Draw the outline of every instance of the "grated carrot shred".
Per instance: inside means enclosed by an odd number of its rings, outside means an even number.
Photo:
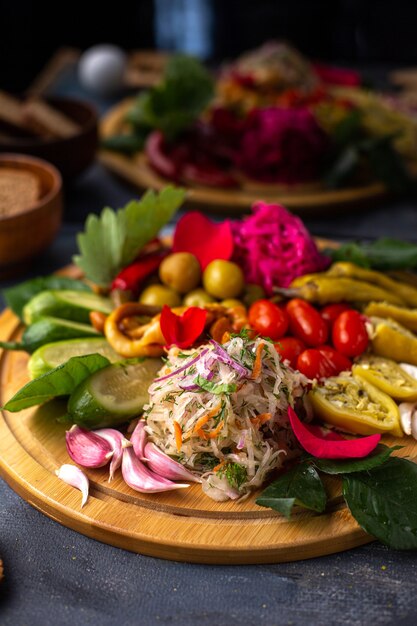
[[[272,414],[270,413],[264,413],[256,416],[250,419],[251,423],[254,425],[259,427],[264,424],[272,418]]]
[[[218,414],[221,408],[221,405],[218,405],[218,406],[214,408],[206,414],[199,418],[196,423],[193,429],[192,433],[197,433],[210,419]]]
[[[222,429],[224,425],[224,420],[221,420],[216,428],[211,431],[208,432],[201,429],[198,432],[199,436],[205,439],[214,439],[219,433]]]
[[[176,421],[173,422],[174,427],[175,439],[177,451],[180,452],[182,445],[182,430],[180,424]]]
[[[252,371],[251,378],[254,379],[258,378],[261,372],[262,362],[262,352],[265,344],[263,343],[259,343],[256,349],[256,354],[254,363]]]
[[[226,461],[224,460],[217,465],[213,468],[213,472],[216,472],[220,470],[226,463]]]

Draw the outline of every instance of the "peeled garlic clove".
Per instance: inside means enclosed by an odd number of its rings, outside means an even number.
[[[145,454],[144,450],[147,442],[147,434],[145,430],[145,420],[139,420],[135,428],[132,433],[130,440],[131,444],[133,445],[133,449],[137,457],[142,460],[146,460]]]
[[[407,363],[399,363],[400,366],[408,375],[417,380],[417,367],[411,364]]]
[[[165,479],[155,474],[145,466],[137,456],[132,448],[127,448],[123,451],[122,468],[122,472],[125,482],[133,489],[142,493],[154,493],[168,491],[180,488],[188,488],[189,484],[178,484]]]
[[[93,432],[80,427],[75,424],[70,430],[66,432],[66,444],[68,453],[72,460],[83,467],[96,468],[102,467],[108,463],[113,454],[111,446],[106,440]]]
[[[146,445],[144,450],[147,466],[158,475],[171,480],[186,480],[194,482],[202,482],[199,478],[193,474],[182,465],[171,458],[163,452],[153,443],[149,442]]]
[[[95,430],[95,434],[103,438],[111,445],[112,455],[109,472],[109,483],[113,480],[115,471],[121,466],[122,461],[123,449],[132,445],[124,436],[121,432],[115,429],[107,428]]]
[[[400,418],[400,422],[403,430],[406,435],[410,435],[412,431],[412,417],[416,407],[415,403],[408,402],[404,402],[399,405]]]
[[[63,464],[59,469],[55,471],[56,476],[67,484],[76,488],[81,491],[82,495],[81,508],[86,504],[88,498],[89,488],[89,482],[87,476],[77,467],[70,464]]]

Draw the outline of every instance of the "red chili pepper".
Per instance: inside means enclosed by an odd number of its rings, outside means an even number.
[[[124,291],[130,291],[134,294],[137,294],[144,280],[156,271],[164,258],[169,253],[165,251],[160,251],[145,256],[138,259],[122,270],[115,278],[112,283],[111,288],[112,290],[116,289]]]
[[[160,327],[165,340],[168,347],[175,345],[182,349],[191,347],[204,330],[207,314],[207,310],[197,307],[189,307],[181,316],[177,315],[165,304],[160,315]]]
[[[289,406],[288,411],[288,415],[292,429],[296,437],[302,448],[312,455],[317,458],[337,459],[346,458],[361,458],[365,457],[371,453],[379,443],[381,437],[380,433],[356,439],[334,440],[319,437],[314,434],[302,423],[293,409]]]

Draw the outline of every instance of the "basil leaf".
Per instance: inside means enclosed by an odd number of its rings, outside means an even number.
[[[92,374],[110,364],[110,361],[105,357],[99,354],[91,354],[83,356],[70,358],[68,361],[43,375],[29,382],[14,395],[6,404],[3,408],[12,412],[16,412],[29,407],[44,403],[56,397],[70,395],[75,388],[85,379]]]
[[[390,459],[381,466],[367,472],[350,474],[343,477],[343,494],[352,515],[364,530],[392,548],[399,549],[417,549],[417,465],[410,461],[396,457]]]
[[[198,375],[193,382],[205,391],[218,395],[225,393],[234,393],[237,388],[236,384],[230,383],[217,383],[211,382],[206,379],[200,375]]]
[[[326,459],[312,459],[315,466],[318,470],[328,474],[343,474],[363,471],[372,469],[386,462],[394,451],[402,448],[402,446],[395,446],[391,448],[388,447],[383,444],[379,444],[369,456],[359,459],[334,460]]]
[[[3,293],[7,304],[16,315],[22,320],[23,318],[23,308],[30,299],[37,294],[45,290],[65,290],[67,289],[81,291],[91,291],[87,284],[82,281],[67,277],[53,276],[40,277],[26,281],[15,286],[5,289]]]
[[[257,505],[271,508],[280,512],[289,518],[291,514],[293,506],[296,505],[313,510],[317,512],[323,512],[325,508],[327,500],[325,489],[317,472],[313,466],[305,462],[296,466],[292,469],[281,476],[265,489],[256,501]]]

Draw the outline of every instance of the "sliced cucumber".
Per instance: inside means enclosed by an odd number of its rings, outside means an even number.
[[[149,401],[148,389],[162,365],[162,360],[155,358],[150,358],[135,362],[124,362],[111,365],[92,375],[77,387],[69,398],[68,411],[74,422],[90,429],[114,425],[125,422],[128,418],[141,414],[144,405]]]
[[[22,341],[25,348],[28,352],[33,352],[43,345],[64,340],[88,337],[101,337],[101,335],[90,325],[63,319],[51,317],[40,318],[35,322],[26,328],[23,334]]]
[[[69,320],[88,323],[89,321],[89,313],[92,311],[99,311],[107,314],[111,313],[113,307],[109,299],[90,292],[83,292],[72,290],[48,290],[40,293],[33,297],[25,306],[23,312],[24,322],[29,325],[41,317],[48,316],[52,316]]]
[[[120,361],[121,357],[113,349],[104,337],[100,336],[93,338],[84,338],[61,341],[47,344],[41,347],[34,352],[29,360],[28,367],[31,378],[36,378],[64,363],[71,357],[97,353],[107,358],[112,362]]]

